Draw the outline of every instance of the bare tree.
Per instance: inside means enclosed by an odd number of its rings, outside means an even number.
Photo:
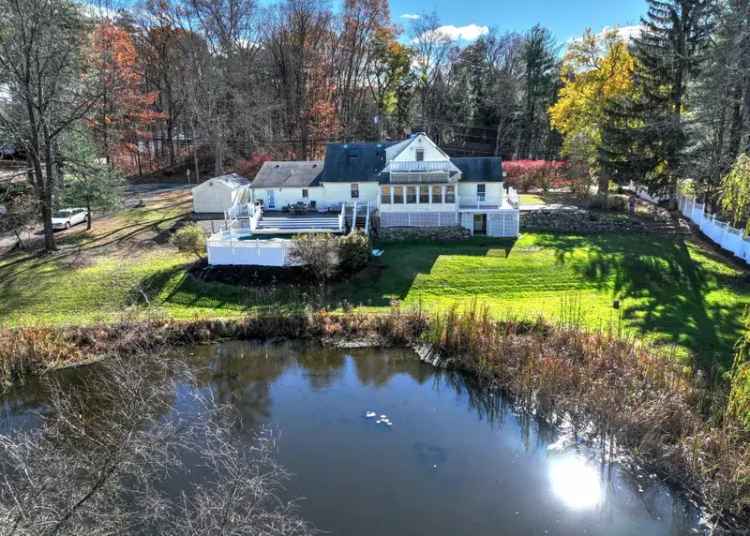
[[[287,475],[274,459],[274,438],[266,431],[248,436],[233,435],[238,425],[230,410],[213,404],[211,400],[198,400],[198,414],[184,415],[173,406],[178,382],[192,382],[189,374],[176,361],[138,356],[131,359],[113,358],[79,374],[83,378],[74,390],[51,382],[49,409],[37,429],[0,436],[0,469],[0,535],[200,534],[264,534],[293,535],[310,534],[310,527],[297,516],[293,504],[277,499],[281,482]],[[200,482],[189,482],[183,494],[169,493],[169,480],[190,474],[182,464],[186,454],[204,468]]]
[[[11,104],[0,111],[0,131],[22,146],[32,168],[32,184],[39,201],[41,219],[44,225],[45,247],[48,252],[56,249],[51,221],[55,186],[61,181],[58,154],[59,141],[66,131],[86,115],[97,99],[85,79],[85,68],[82,51],[82,40],[85,36],[83,19],[76,6],[68,0],[0,0],[0,13],[4,14],[0,22],[0,79],[5,81]]]

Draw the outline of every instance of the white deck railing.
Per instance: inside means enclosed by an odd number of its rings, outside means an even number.
[[[501,208],[503,200],[502,196],[461,196],[459,199],[459,207],[465,209],[497,208]]]

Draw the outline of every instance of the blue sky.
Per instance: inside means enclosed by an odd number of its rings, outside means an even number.
[[[558,42],[563,44],[572,38],[579,36],[588,26],[598,33],[605,27],[637,25],[640,17],[646,10],[646,0],[427,0],[390,0],[392,19],[407,28],[409,20],[401,16],[436,11],[442,24],[455,27],[454,34],[471,36],[476,35],[484,27],[497,28],[500,32],[511,31],[523,32],[538,22],[551,30]]]

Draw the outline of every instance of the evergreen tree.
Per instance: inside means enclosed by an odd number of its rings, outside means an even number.
[[[523,54],[526,66],[525,75],[525,99],[524,114],[518,158],[524,159],[545,157],[549,151],[547,146],[548,136],[541,136],[540,131],[545,128],[549,131],[546,111],[555,99],[558,75],[557,54],[557,48],[550,32],[537,24],[529,31],[527,35]]]
[[[647,15],[642,19],[642,33],[632,43],[632,52],[636,60],[634,79],[637,90],[635,98],[621,98],[611,103],[607,110],[608,120],[602,134],[601,158],[604,172],[619,182],[633,180],[644,183],[652,193],[673,194],[687,143],[686,127],[684,123],[685,101],[688,83],[698,72],[704,59],[713,23],[714,0],[648,0],[649,7]]]

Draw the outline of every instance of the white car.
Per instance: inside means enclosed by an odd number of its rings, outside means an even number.
[[[83,208],[68,208],[64,209],[60,209],[53,214],[52,221],[52,225],[53,229],[68,229],[73,226],[85,222],[87,219],[87,210]]]

